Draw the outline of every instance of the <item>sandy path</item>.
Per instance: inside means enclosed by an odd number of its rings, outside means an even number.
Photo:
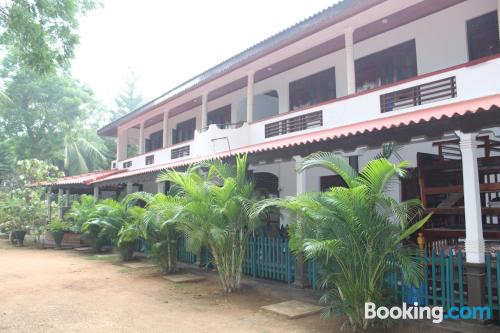
[[[133,271],[108,261],[86,259],[86,256],[70,251],[23,249],[12,248],[0,240],[0,332],[215,332],[219,333],[248,332],[268,333],[275,332],[332,332],[339,323],[319,321],[318,315],[293,321],[259,311],[260,306],[279,301],[276,297],[257,294],[254,290],[248,289],[239,294],[227,297],[221,294],[216,280],[187,285],[176,285],[164,280],[153,270]]]

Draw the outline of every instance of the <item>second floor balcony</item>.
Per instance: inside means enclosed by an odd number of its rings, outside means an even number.
[[[500,72],[500,56],[496,55],[396,82],[365,90],[340,98],[335,98],[312,105],[306,106],[251,122],[223,123],[225,119],[221,116],[219,124],[215,123],[196,129],[196,120],[189,125],[179,127],[170,138],[162,134],[161,139],[156,134],[148,138],[149,142],[155,141],[154,145],[147,143],[144,134],[140,137],[141,128],[132,131],[144,144],[143,149],[150,149],[163,140],[174,142],[177,138],[182,141],[128,158],[113,162],[115,168],[137,169],[150,166],[204,158],[237,151],[242,148],[300,135],[318,132],[329,129],[333,129],[400,114],[415,112],[420,110],[492,95],[500,94],[498,79]],[[166,125],[161,119],[156,119],[156,123],[149,126]]]

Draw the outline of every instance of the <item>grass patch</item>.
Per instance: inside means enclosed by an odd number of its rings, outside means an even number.
[[[118,255],[112,255],[114,254],[106,255],[102,255],[96,254],[98,255],[94,255],[86,256],[85,259],[88,260],[93,260],[106,261],[113,262],[118,260],[119,259]]]

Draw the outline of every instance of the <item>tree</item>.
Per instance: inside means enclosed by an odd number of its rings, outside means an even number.
[[[99,110],[99,103],[95,100],[91,91],[67,75],[63,74],[54,74],[41,76],[31,71],[21,70],[8,81],[6,92],[9,101],[0,104],[0,133],[7,137],[18,159],[35,158],[51,162],[60,166],[69,174],[84,172],[108,166],[109,159],[107,151],[102,139],[95,135],[95,124],[88,121],[94,117],[95,108]]]
[[[176,229],[175,217],[186,203],[184,198],[169,196],[159,193],[155,195],[145,192],[137,192],[127,196],[127,201],[131,203],[140,202],[146,203],[145,212],[141,219],[136,220],[134,224],[130,224],[120,232],[120,242],[130,242],[142,237],[152,245],[152,254],[153,258],[160,266],[165,274],[171,273],[176,271],[177,253],[177,244],[178,232]]]
[[[122,90],[120,94],[115,98],[115,102],[117,106],[117,110],[113,112],[113,121],[135,110],[140,107],[143,103],[143,98],[139,91],[137,86],[138,78],[136,75],[134,70],[130,68],[125,81],[125,86]]]
[[[5,46],[9,52],[21,66],[25,66],[39,73],[54,72],[57,67],[68,67],[70,59],[74,57],[74,50],[79,41],[77,33],[79,17],[100,5],[95,0],[48,0],[44,1],[12,0],[0,3],[0,44]]]
[[[187,247],[193,252],[198,252],[202,246],[207,246],[212,253],[224,293],[230,293],[239,289],[242,271],[242,266],[249,237],[256,228],[257,220],[249,218],[249,213],[255,202],[253,194],[254,187],[247,177],[247,156],[237,156],[235,166],[218,161],[194,166],[190,168],[185,172],[167,171],[158,177],[158,181],[169,181],[178,188],[178,195],[186,202],[173,219],[185,234],[187,239]],[[205,167],[208,172],[203,172]]]
[[[386,281],[387,273],[401,271],[404,282],[418,286],[422,279],[422,269],[414,248],[403,243],[406,239],[425,224],[430,215],[416,222],[421,212],[421,205],[417,198],[400,203],[385,193],[396,178],[406,176],[405,169],[409,163],[403,162],[392,164],[387,158],[380,158],[370,161],[358,174],[343,157],[330,153],[315,153],[304,159],[299,171],[312,167],[323,167],[339,175],[346,182],[346,187],[334,187],[323,193],[307,193],[283,199],[270,199],[262,201],[254,214],[259,214],[267,208],[276,206],[287,209],[296,214],[297,219],[290,231],[290,244],[295,251],[304,253],[307,259],[316,260],[320,266],[320,272],[326,292],[322,299],[327,304],[325,315],[330,315],[333,311],[345,314],[349,320],[345,323],[354,329],[359,328],[366,329],[374,322],[364,318],[364,302],[373,302],[379,306],[388,305],[391,301],[392,290]]]
[[[72,175],[84,173],[94,170],[104,168],[108,166],[111,159],[103,140],[96,135],[93,129],[86,131],[81,129],[79,130],[71,130],[66,133],[64,140],[64,149],[63,166],[67,175]]]

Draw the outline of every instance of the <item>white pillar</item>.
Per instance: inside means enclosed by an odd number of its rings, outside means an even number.
[[[456,134],[460,137],[460,147],[462,158],[463,188],[464,192],[465,218],[466,240],[465,239],[466,260],[470,263],[485,263],[485,246],[483,236],[481,205],[477,159],[477,146],[476,137],[477,133],[463,133],[457,130]]]
[[[99,188],[98,186],[94,186],[93,191],[94,198],[97,200],[99,200]]]
[[[254,96],[254,77],[255,71],[254,73],[253,71],[248,73],[247,80],[247,110],[246,108],[247,114],[247,123],[249,123],[253,121],[253,116]]]
[[[126,193],[128,194],[132,194],[133,192],[133,183],[131,182],[127,182],[126,187]]]
[[[296,176],[296,194],[298,195],[303,193],[306,192],[306,170],[300,172],[297,171]],[[303,159],[301,156],[294,156],[293,158],[296,162],[296,170],[299,168]]]
[[[279,113],[284,113],[289,112],[289,85],[287,84],[281,87],[281,89],[278,89]]]
[[[354,56],[354,52],[353,33],[354,29],[351,27],[349,27],[344,30],[345,44],[346,64],[347,86],[347,95],[353,94],[356,92],[355,73]]]
[[[164,112],[163,125],[163,148],[169,147],[168,146],[168,111],[166,111]]]
[[[49,224],[52,218],[52,191],[50,187],[47,188],[47,194],[46,192],[47,198],[47,214],[48,222]]]
[[[117,132],[116,147],[116,158],[117,162],[123,160],[127,158],[127,148],[128,142],[127,133],[127,129],[122,129],[118,128]]]
[[[164,194],[165,190],[165,182],[161,181],[163,182],[158,182],[157,185],[157,193],[161,193]]]
[[[63,218],[63,197],[64,193],[63,189],[59,188],[58,191],[58,218],[61,219]]]
[[[204,128],[208,126],[208,95],[206,92],[202,94],[202,103],[201,122],[201,128]]]
[[[66,190],[65,197],[65,207],[69,207],[70,205],[70,190],[68,190],[70,189]]]
[[[144,122],[142,122],[140,123],[139,134],[139,155],[143,154],[144,152],[145,141],[144,132]]]

